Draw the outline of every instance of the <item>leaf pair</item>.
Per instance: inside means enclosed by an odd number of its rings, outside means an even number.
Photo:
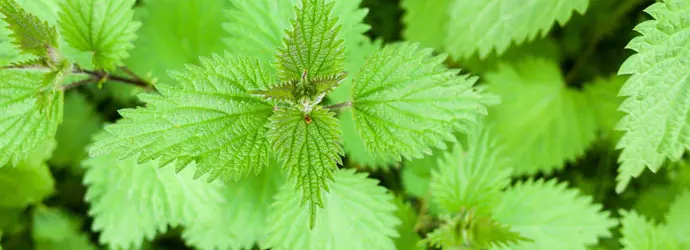
[[[565,246],[580,248],[595,244],[598,238],[610,236],[609,229],[617,224],[606,212],[602,212],[599,205],[592,204],[591,198],[580,195],[576,190],[568,189],[564,183],[559,184],[555,181],[529,180],[510,186],[510,171],[513,165],[501,147],[497,147],[497,138],[490,127],[481,129],[474,129],[469,138],[466,152],[457,149],[445,156],[439,163],[439,170],[432,173],[431,191],[432,199],[449,219],[447,224],[438,229],[425,241],[445,247],[465,246],[498,249],[553,249]]]
[[[507,0],[487,0],[483,1],[465,0],[445,0],[432,2],[423,0],[404,0],[402,4],[407,11],[404,21],[407,26],[402,35],[409,40],[418,41],[427,46],[447,52],[455,59],[467,59],[476,54],[482,59],[487,57],[494,51],[499,55],[505,52],[513,43],[521,44],[547,34],[555,22],[564,25],[570,18],[574,11],[583,14],[589,6],[589,0],[539,0],[526,2]]]

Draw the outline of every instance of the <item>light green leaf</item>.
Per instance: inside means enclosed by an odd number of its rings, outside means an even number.
[[[418,197],[427,197],[429,194],[429,189],[431,178],[431,172],[438,169],[438,159],[447,152],[443,151],[442,152],[438,152],[420,159],[416,159],[405,161],[404,160],[401,174],[402,184],[407,194]]]
[[[520,241],[527,240],[516,233],[511,231],[509,227],[492,220],[486,216],[476,215],[472,212],[463,214],[466,216],[456,216],[450,219],[446,219],[444,224],[427,235],[427,237],[421,243],[444,249],[486,249],[514,244]]]
[[[425,154],[430,154],[433,147],[445,148],[445,141],[455,141],[453,133],[476,121],[479,116],[486,113],[485,103],[491,103],[480,91],[473,88],[476,77],[458,76],[458,70],[449,70],[443,66],[444,56],[433,57],[430,49],[420,49],[417,44],[403,43],[388,46],[371,56],[361,71],[353,80],[353,115],[357,130],[363,138],[368,149],[375,154],[400,160],[401,155],[407,158],[421,158]]]
[[[421,240],[420,235],[416,233],[417,219],[417,215],[409,203],[405,201],[402,197],[395,197],[394,202],[397,207],[397,209],[395,213],[398,219],[402,222],[397,228],[398,233],[398,237],[394,239],[395,243],[395,249],[400,250],[423,250],[424,248],[416,244]]]
[[[619,94],[628,98],[619,107],[626,115],[618,125],[618,129],[626,132],[616,146],[622,150],[619,160],[620,164],[616,191],[620,193],[625,189],[632,177],[638,177],[646,167],[656,173],[666,158],[676,161],[690,148],[690,69],[690,24],[687,20],[690,1],[684,0],[667,0],[650,5],[645,11],[654,17],[654,20],[643,22],[634,29],[643,35],[631,40],[627,47],[637,52],[623,63],[618,74],[631,75]]]
[[[75,92],[66,94],[64,106],[65,106],[63,123],[58,126],[56,135],[57,145],[50,161],[51,165],[62,167],[69,167],[76,169],[87,155],[86,147],[91,141],[92,135],[101,130],[102,118],[89,101],[81,94]]]
[[[98,249],[90,242],[89,236],[81,231],[82,223],[80,219],[73,215],[61,210],[39,206],[33,212],[33,227],[32,236],[36,250],[62,250],[66,249],[73,250],[94,250]]]
[[[122,60],[129,56],[128,51],[134,47],[132,42],[136,37],[136,32],[141,24],[133,21],[133,6],[137,0],[121,0],[117,1],[103,0],[64,0],[61,4],[61,11],[59,23],[60,33],[71,46],[81,51],[93,53],[93,63],[94,67],[112,71],[118,66],[122,65]]]
[[[226,41],[228,51],[235,53],[245,53],[251,56],[259,58],[262,63],[274,61],[277,50],[283,45],[283,38],[290,27],[289,20],[295,16],[293,5],[297,4],[298,0],[255,0],[251,1],[241,0],[230,0],[232,5],[228,12],[229,21],[223,26],[230,35]],[[359,8],[361,0],[336,0],[333,7],[332,17],[338,17],[338,23],[341,27],[340,34],[348,50],[364,39],[362,33],[366,32],[369,27],[362,23],[367,11]]]
[[[263,171],[256,177],[249,178],[233,183],[227,183],[223,189],[224,202],[217,205],[213,212],[201,214],[200,218],[187,225],[183,232],[183,237],[188,244],[199,249],[251,249],[254,244],[261,242],[268,237],[267,231],[270,223],[267,219],[274,196],[286,180],[278,164],[271,164],[271,166]]]
[[[447,34],[445,41],[446,52],[455,58],[467,58],[477,52],[480,58],[485,58],[494,50],[499,54],[505,52],[512,43],[521,44],[547,34],[556,21],[562,26],[569,20],[574,10],[582,15],[588,7],[589,0],[536,0],[532,1],[492,0],[479,1],[473,0],[455,0],[445,9],[451,14],[447,24]]]
[[[286,33],[283,46],[277,50],[276,63],[279,78],[283,81],[298,80],[302,78],[303,72],[307,70],[307,79],[311,79],[339,74],[344,70],[344,55],[345,51],[344,42],[340,36],[340,27],[336,18],[333,18],[332,13],[334,2],[327,0],[302,0],[300,5],[296,10],[296,18],[292,20],[291,30]]]
[[[24,70],[15,70],[9,69],[0,71],[0,167],[7,165],[15,166],[28,157],[31,151],[41,146],[46,140],[54,138],[58,125],[62,121],[63,103],[63,91],[53,91],[50,87],[46,88],[42,83],[46,75],[44,71]]]
[[[0,0],[0,12],[4,16],[3,20],[8,24],[8,28],[12,31],[12,36],[14,40],[13,44],[24,53],[32,54],[41,57],[52,57],[53,49],[58,49],[58,36],[55,28],[46,22],[41,20],[34,15],[29,13],[13,0]]]
[[[406,40],[419,42],[422,46],[436,49],[438,51],[443,51],[445,39],[447,35],[448,24],[450,17],[449,7],[454,0],[437,0],[433,1],[425,0],[402,0],[401,5],[405,12],[403,19],[405,27],[401,34]]]
[[[510,184],[511,168],[510,162],[503,154],[503,150],[498,145],[494,136],[489,133],[489,129],[474,128],[470,134],[467,150],[463,150],[461,145],[456,145],[452,151],[444,154],[439,160],[439,168],[432,171],[430,189],[434,202],[446,212],[452,214],[473,209],[480,212],[488,212],[492,206],[497,203],[503,189]]]
[[[307,218],[311,216],[310,212],[300,208],[301,198],[293,194],[296,192],[291,183],[286,183],[278,194],[269,218],[270,224],[265,248],[270,247],[277,250],[288,249],[315,250],[396,249],[392,237],[398,237],[396,230],[401,221],[393,215],[396,209],[392,196],[386,193],[386,189],[377,185],[377,181],[368,178],[363,174],[356,174],[353,169],[339,171],[335,173],[335,180],[330,186],[330,191],[324,194],[324,211],[318,214],[315,225],[310,231]]]
[[[604,136],[613,135],[615,139],[621,138],[615,130],[616,125],[625,114],[621,112],[618,109],[623,99],[618,97],[618,93],[628,77],[615,76],[607,78],[600,78],[596,79],[592,82],[587,84],[584,91],[588,98],[588,102],[591,104],[594,111],[599,129]]]
[[[166,72],[171,69],[178,69],[189,63],[199,63],[199,57],[208,57],[215,53],[221,53],[227,48],[221,39],[227,35],[222,31],[222,23],[227,20],[225,10],[230,7],[228,0],[156,0],[146,2],[135,9],[135,18],[143,23],[137,34],[138,38],[134,42],[135,47],[131,52],[131,56],[125,60],[126,65],[136,72],[145,75],[149,72],[161,81],[168,82],[172,80]]]
[[[597,126],[594,113],[589,104],[585,95],[566,86],[557,63],[542,59],[528,59],[514,65],[501,65],[497,71],[487,73],[485,79],[489,86],[489,91],[500,95],[502,103],[490,110],[490,121],[494,125],[497,136],[515,162],[514,174],[531,174],[539,172],[549,173],[562,168],[567,161],[572,161],[583,154],[585,150],[595,138]]]
[[[362,138],[357,131],[354,121],[351,109],[345,107],[338,115],[344,139],[344,149],[350,160],[359,165],[372,169],[387,169],[391,164],[395,162],[395,158],[391,157],[386,158],[380,155],[374,155],[367,149]],[[346,53],[346,58],[345,67],[350,76],[356,76],[362,68],[366,62],[367,58],[382,48],[382,40],[378,40],[373,42],[368,39],[366,39],[360,43],[355,45],[348,45]],[[342,103],[352,101],[352,77],[349,77],[341,82],[340,86],[327,96],[334,103]]]
[[[49,158],[52,151],[55,145],[53,141],[45,141],[33,149],[28,158],[22,161],[15,166],[7,166],[0,169],[0,207],[24,208],[29,205],[39,203],[44,199],[53,194],[55,190],[55,182],[45,161]]]
[[[143,164],[138,164],[135,157],[119,160],[117,151],[112,153],[87,159],[83,164],[86,168],[84,182],[87,186],[87,192],[84,199],[90,204],[89,214],[94,219],[92,229],[100,233],[100,242],[115,249],[141,248],[143,240],[152,240],[157,234],[165,232],[170,227],[189,224],[197,221],[202,215],[212,213],[213,205],[222,201],[218,186],[193,179],[194,167],[190,166],[178,173],[170,166],[160,169],[158,160],[151,161]],[[98,138],[105,135],[99,133]]]
[[[301,205],[308,203],[310,227],[315,224],[317,206],[324,207],[323,195],[324,191],[329,192],[328,181],[333,179],[338,165],[342,165],[341,157],[344,153],[342,147],[342,139],[339,124],[333,113],[317,106],[310,114],[303,114],[300,110],[293,108],[281,108],[270,118],[269,131],[267,135],[273,150],[291,179],[295,181],[296,188],[301,188],[302,193]]]
[[[228,51],[232,53],[245,53],[250,56],[258,58],[260,62],[265,63],[275,60],[275,53],[279,47],[283,45],[283,38],[287,29],[291,26],[289,21],[294,15],[294,11],[293,4],[297,4],[298,0],[257,0],[253,1],[239,0],[230,0],[231,6],[227,13],[229,21],[223,25],[224,29],[230,34],[226,42]]]
[[[672,235],[664,231],[661,226],[656,225],[652,222],[648,221],[642,216],[633,211],[622,211],[622,218],[621,222],[622,226],[621,232],[622,236],[621,241],[624,250],[680,250],[678,242],[674,240]]]
[[[690,223],[690,212],[690,191],[685,190],[679,195],[671,205],[666,216],[666,232],[674,236],[679,243],[682,249],[686,249],[690,248]]]
[[[219,178],[226,181],[235,180],[248,175],[257,173],[268,164],[268,143],[265,136],[268,119],[273,111],[271,104],[249,94],[247,89],[256,89],[264,87],[273,81],[269,74],[254,60],[244,56],[227,55],[201,59],[202,67],[188,65],[185,70],[171,74],[179,84],[162,83],[156,86],[160,94],[145,94],[140,96],[147,104],[146,108],[120,110],[120,114],[124,117],[116,124],[105,127],[112,135],[97,142],[90,152],[95,155],[104,154],[123,147],[123,158],[137,155],[139,163],[159,158],[160,165],[174,164],[179,170],[192,162],[197,162],[197,178],[209,172],[209,181]]]
[[[378,169],[388,169],[395,161],[395,157],[387,157],[380,155],[375,155],[370,152],[365,145],[363,140],[358,132],[357,132],[355,123],[353,119],[352,110],[348,109],[340,112],[338,116],[344,140],[344,148],[349,160],[358,165],[367,168],[375,170]]]
[[[492,216],[496,221],[510,226],[512,230],[532,241],[521,243],[515,246],[500,249],[523,250],[546,250],[561,249],[566,246],[570,249],[585,249],[596,244],[598,239],[611,236],[609,229],[617,225],[616,221],[610,217],[609,213],[602,211],[601,205],[592,203],[591,197],[580,195],[576,189],[568,189],[564,183],[559,184],[555,181],[530,180],[517,184],[504,192],[499,202],[492,209]]]

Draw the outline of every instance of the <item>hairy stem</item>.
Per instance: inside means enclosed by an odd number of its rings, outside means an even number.
[[[335,111],[341,109],[341,108],[350,107],[352,106],[352,102],[351,101],[347,101],[349,102],[345,102],[331,105],[324,107],[327,109],[332,110],[330,111]]]
[[[102,70],[98,71],[94,71],[82,69],[77,65],[73,73],[81,73],[88,74],[90,77],[84,80],[76,82],[63,86],[63,90],[65,90],[83,85],[100,81],[109,80],[126,84],[132,85],[143,88],[147,91],[151,91],[155,90],[151,84],[135,74],[130,70],[122,66],[123,71],[132,77],[132,78],[123,77],[115,75],[111,75]]]
[[[66,90],[78,87],[84,85],[96,82],[99,80],[93,77],[88,77],[90,78],[85,79],[62,86],[62,90]]]

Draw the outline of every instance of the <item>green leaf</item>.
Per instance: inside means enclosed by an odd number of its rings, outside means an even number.
[[[230,34],[226,41],[228,51],[232,53],[245,53],[250,56],[258,58],[260,62],[265,63],[275,60],[275,53],[283,44],[283,38],[287,30],[290,26],[290,18],[294,17],[293,6],[299,0],[257,0],[253,1],[239,0],[230,0],[231,6],[227,13],[229,20],[222,26]]]
[[[623,191],[633,177],[638,177],[646,167],[655,172],[659,169],[666,158],[677,161],[690,146],[690,84],[690,24],[687,19],[690,2],[685,0],[666,0],[652,5],[644,10],[655,18],[640,24],[634,29],[642,34],[631,41],[626,47],[638,52],[625,61],[619,70],[619,74],[632,75],[621,90],[620,95],[628,98],[619,107],[627,115],[619,122],[618,129],[626,132],[616,146],[622,150],[619,160],[620,164],[616,189],[619,193]]]
[[[200,57],[208,57],[215,53],[221,53],[227,48],[221,39],[227,35],[222,31],[222,23],[228,19],[224,10],[230,7],[228,0],[207,0],[203,1],[189,0],[158,0],[146,2],[135,8],[135,18],[143,23],[137,34],[137,38],[134,42],[135,47],[131,52],[131,56],[125,60],[126,65],[134,71],[143,75],[150,73],[161,81],[168,82],[172,81],[167,72],[171,69],[178,69],[189,63],[198,63]]]
[[[301,188],[302,192],[301,206],[308,202],[310,227],[315,225],[317,206],[324,207],[323,192],[329,190],[327,181],[333,180],[338,165],[342,165],[341,157],[344,153],[342,147],[342,139],[339,124],[333,113],[317,106],[310,114],[303,114],[300,110],[293,108],[281,108],[270,118],[269,131],[267,136],[277,157],[283,164],[283,168],[288,174],[291,179],[295,181],[296,188]]]
[[[429,190],[432,171],[437,170],[439,158],[447,152],[443,151],[442,152],[438,152],[420,159],[415,159],[403,162],[402,173],[401,171],[402,184],[407,194],[418,197],[427,197],[429,194]]]
[[[4,16],[3,20],[8,24],[8,28],[12,31],[12,36],[14,40],[13,44],[24,53],[32,54],[41,57],[52,57],[54,52],[52,49],[58,49],[58,38],[56,28],[43,21],[29,13],[13,0],[0,0],[0,11]]]
[[[405,12],[403,19],[405,27],[401,34],[406,40],[418,42],[425,47],[433,48],[439,51],[443,50],[449,24],[450,14],[448,10],[453,0],[438,0],[434,1],[422,0],[402,0],[401,5]]]
[[[143,240],[152,240],[157,234],[165,232],[170,227],[189,224],[198,220],[202,215],[213,212],[211,204],[216,204],[222,201],[218,186],[193,179],[194,167],[190,166],[178,173],[172,167],[158,168],[159,164],[158,160],[151,161],[143,164],[138,164],[135,157],[119,160],[117,151],[110,154],[89,158],[83,164],[86,168],[84,182],[87,186],[85,200],[90,204],[89,213],[94,219],[92,229],[100,233],[100,242],[112,248],[119,249],[140,248]],[[96,139],[105,135],[100,133]]]
[[[22,161],[14,167],[8,166],[0,169],[0,200],[0,207],[22,208],[34,204],[39,203],[46,198],[54,193],[55,189],[55,182],[45,161],[50,155],[55,145],[52,141],[45,141],[36,147],[29,155],[30,157]]]
[[[223,26],[230,35],[226,41],[228,51],[235,53],[245,53],[251,56],[259,58],[262,63],[275,60],[275,53],[283,44],[283,39],[290,26],[289,20],[294,17],[293,6],[297,4],[298,0],[255,0],[251,1],[239,0],[231,0],[231,7],[228,12],[229,21]],[[367,11],[359,8],[361,0],[339,0],[334,2],[332,17],[338,17],[338,23],[341,27],[340,32],[340,39],[343,39],[348,51],[365,38],[362,34],[367,31],[369,27],[362,23]]]
[[[526,240],[516,233],[511,231],[509,227],[492,220],[488,217],[484,216],[475,216],[474,213],[466,213],[465,216],[456,216],[450,219],[446,218],[444,224],[427,235],[427,237],[421,243],[444,249],[486,249],[509,245]]]
[[[82,221],[77,217],[62,210],[40,206],[33,211],[33,227],[32,236],[36,250],[60,250],[64,249],[77,250],[94,250],[99,249],[90,242],[89,236],[81,231],[82,225]]]
[[[97,142],[90,152],[94,155],[104,154],[120,148],[124,149],[122,158],[138,155],[138,161],[143,163],[158,158],[161,166],[171,164],[180,169],[192,162],[197,162],[196,178],[210,172],[209,181],[219,178],[226,181],[239,179],[252,173],[256,174],[268,164],[268,143],[265,136],[267,123],[273,109],[272,105],[249,94],[247,89],[256,89],[268,86],[273,80],[257,62],[246,57],[227,55],[201,59],[202,67],[189,65],[184,71],[172,73],[178,84],[170,84],[162,83],[156,86],[160,94],[144,94],[139,97],[148,104],[145,108],[120,110],[120,114],[124,117],[116,124],[105,127],[112,135]]]
[[[489,133],[489,129],[483,129],[475,128],[469,135],[468,150],[463,150],[461,145],[456,145],[452,151],[444,154],[439,160],[438,169],[432,171],[430,189],[434,202],[447,213],[456,213],[472,209],[482,212],[486,212],[497,203],[503,189],[510,184],[511,168],[510,162],[503,154],[502,148],[499,147],[494,136]]]
[[[394,200],[394,202],[397,207],[397,209],[395,213],[398,219],[402,222],[397,228],[398,233],[399,237],[395,238],[395,249],[400,250],[423,250],[424,248],[416,244],[421,240],[420,235],[416,233],[417,219],[417,215],[409,203],[404,200],[403,198],[398,196]]]
[[[447,34],[444,44],[447,52],[455,58],[467,58],[477,52],[480,58],[485,58],[494,50],[499,54],[505,52],[513,43],[518,44],[533,40],[538,37],[546,35],[556,21],[562,26],[570,19],[573,11],[583,14],[588,6],[590,0],[537,0],[533,1],[493,0],[480,1],[472,0],[455,0],[444,10],[450,13],[447,25]]]
[[[188,244],[199,249],[251,249],[254,244],[262,241],[268,237],[267,233],[269,225],[267,219],[274,196],[286,180],[277,164],[273,163],[270,167],[261,172],[257,177],[241,180],[235,183],[227,183],[222,191],[225,201],[219,204],[212,213],[201,214],[200,218],[185,226],[183,237]]]
[[[529,59],[513,65],[501,65],[497,71],[486,74],[485,79],[489,86],[489,91],[500,95],[502,103],[490,110],[489,118],[495,129],[500,144],[505,145],[506,151],[512,156],[516,167],[513,174],[531,174],[539,172],[549,173],[562,168],[567,161],[572,161],[582,154],[595,138],[597,129],[595,115],[583,93],[567,87],[562,77],[557,62],[541,59]]]
[[[598,239],[611,236],[609,229],[617,225],[616,221],[610,217],[609,213],[602,211],[601,205],[593,204],[591,197],[583,196],[575,189],[568,189],[564,183],[559,184],[555,181],[530,180],[518,183],[504,192],[499,202],[493,208],[491,214],[496,221],[510,226],[512,230],[531,241],[521,243],[515,246],[500,249],[521,250],[544,250],[561,249],[564,245],[572,249],[585,249],[596,244]]]
[[[677,196],[675,200],[671,205],[666,216],[666,232],[674,236],[679,243],[682,249],[686,249],[690,248],[690,224],[687,223],[690,222],[690,206],[690,191],[686,190]]]
[[[446,141],[454,141],[453,132],[460,130],[468,124],[475,123],[479,116],[486,113],[485,103],[491,103],[480,91],[472,88],[476,78],[465,76],[458,76],[458,70],[449,70],[443,66],[444,56],[433,57],[430,49],[420,49],[417,44],[403,43],[387,46],[370,57],[360,73],[353,80],[353,115],[356,126],[368,149],[375,154],[400,160],[401,155],[407,158],[421,158],[425,154],[430,154],[433,147],[444,148]]]
[[[396,249],[392,237],[398,237],[396,229],[400,222],[394,213],[396,209],[392,196],[386,192],[385,188],[378,186],[376,180],[366,178],[366,174],[356,174],[354,170],[349,169],[335,172],[335,180],[330,187],[330,192],[324,193],[324,211],[318,214],[314,227],[310,230],[307,224],[311,215],[309,211],[300,208],[301,198],[293,194],[296,192],[291,183],[287,183],[276,196],[276,200],[267,221],[271,222],[269,227],[268,236],[264,248],[281,249],[345,250],[356,249]]]
[[[81,94],[75,92],[66,94],[64,106],[65,106],[63,123],[58,126],[56,135],[57,145],[50,161],[51,165],[62,167],[70,167],[74,169],[80,166],[81,161],[87,157],[86,147],[91,141],[92,135],[101,130],[102,118],[89,101]]]
[[[307,79],[329,76],[338,74],[344,70],[344,55],[345,51],[344,42],[340,36],[340,27],[337,23],[337,19],[332,17],[334,1],[326,0],[301,0],[301,6],[296,8],[296,18],[291,21],[291,30],[286,33],[283,47],[278,49],[276,57],[276,65],[279,77],[282,81],[298,80],[302,78],[303,72],[307,70]]]
[[[647,220],[642,216],[633,211],[622,211],[622,218],[621,222],[622,226],[621,232],[622,236],[621,240],[620,240],[624,250],[680,250],[678,242],[674,240],[672,235],[664,231],[662,227]]]
[[[93,53],[93,63],[94,67],[112,71],[118,66],[123,65],[122,60],[129,56],[128,51],[134,47],[132,42],[136,37],[136,32],[141,24],[133,21],[133,6],[137,0],[122,0],[118,1],[100,0],[64,0],[61,5],[61,11],[59,25],[61,34],[71,46],[81,51]]]
[[[0,167],[7,165],[15,166],[28,157],[31,151],[41,146],[46,140],[54,138],[58,125],[62,121],[63,103],[63,92],[47,88],[40,83],[47,77],[43,71],[7,69],[9,70],[0,70]]]
[[[362,138],[357,131],[351,109],[347,108],[341,110],[338,116],[343,134],[344,142],[344,148],[349,160],[364,167],[372,169],[386,169],[395,162],[395,158],[372,154],[366,147]],[[346,61],[345,66],[346,70],[352,76],[356,76],[362,68],[366,62],[367,58],[382,48],[382,40],[378,40],[373,42],[368,39],[354,45],[348,45],[346,53]],[[327,96],[333,103],[344,103],[352,100],[352,77],[349,77],[341,82],[339,87]]]
[[[618,93],[628,77],[614,76],[607,78],[600,78],[596,79],[592,82],[587,84],[584,91],[588,98],[589,103],[591,104],[594,111],[599,129],[605,136],[612,136],[616,139],[620,139],[619,133],[615,130],[616,124],[620,121],[624,114],[618,110],[618,108],[624,99],[618,97]]]

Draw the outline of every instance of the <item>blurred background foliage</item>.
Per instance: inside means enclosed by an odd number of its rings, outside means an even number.
[[[492,53],[486,58],[448,59],[448,65],[480,77],[480,84],[491,86],[491,81],[499,81],[507,76],[496,73],[496,69],[530,58],[532,66],[511,68],[517,73],[537,77],[545,71],[557,71],[562,76],[563,86],[587,104],[592,124],[584,132],[585,148],[572,150],[564,164],[544,163],[542,169],[524,169],[512,180],[517,181],[543,177],[559,179],[587,194],[614,214],[623,209],[633,209],[650,218],[661,221],[670,203],[682,190],[690,188],[690,161],[668,164],[655,174],[647,171],[638,178],[620,195],[614,192],[618,152],[614,147],[621,134],[613,129],[622,115],[616,111],[621,99],[615,96],[626,78],[616,75],[621,63],[633,53],[624,49],[628,42],[637,35],[633,30],[636,24],[650,18],[641,11],[655,0],[592,0],[585,15],[575,14],[565,26],[555,25],[546,36],[518,46],[513,45],[499,57]],[[42,196],[0,204],[0,227],[2,231],[2,246],[7,249],[96,249],[98,236],[90,231],[91,223],[84,200],[83,169],[80,163],[87,156],[84,150],[91,138],[104,124],[113,122],[120,117],[116,110],[141,105],[136,96],[139,90],[130,86],[106,82],[99,86],[84,86],[65,96],[65,121],[59,128],[56,140],[50,149],[38,149],[34,157],[16,168],[0,168],[0,179],[12,175],[21,186],[32,183]],[[188,63],[198,63],[198,57],[224,52],[227,35],[222,28],[227,16],[222,12],[231,5],[227,0],[139,0],[135,17],[143,23],[130,58],[126,59],[126,66],[153,81],[170,81],[166,71],[181,68]],[[385,159],[372,159],[363,148],[347,146],[350,154],[345,160],[345,166],[367,171],[398,196],[410,201],[412,205],[400,210],[404,223],[414,225],[422,235],[431,230],[435,222],[428,218],[435,208],[429,206],[429,174],[435,167],[441,150],[426,158],[394,164]],[[367,35],[378,42],[393,43],[404,39],[421,41],[426,46],[434,47],[435,37],[416,37],[406,30],[406,10],[400,0],[363,0],[361,6],[370,10],[365,22],[372,26]],[[510,112],[531,108],[534,103],[521,101],[540,95],[511,97],[515,92],[508,89],[495,89],[506,101],[494,109],[500,115],[492,117],[498,124],[514,130],[515,126],[520,126],[519,134],[506,135],[518,145],[529,143],[524,135],[540,134],[547,124],[539,119],[522,121]],[[55,0],[20,0],[23,6],[54,25],[57,19]],[[147,245],[144,249],[188,249],[179,238],[179,230],[171,230]],[[538,147],[549,146],[549,140],[580,140],[560,134],[542,134],[547,139],[531,143]],[[548,159],[548,155],[540,155],[538,150],[522,151],[515,149],[526,162]],[[595,249],[620,249],[619,243],[614,239],[604,239]],[[0,63],[16,57],[16,51],[0,49]],[[343,125],[345,136],[356,136],[351,126]],[[3,187],[0,191],[0,202],[4,192],[17,192],[11,187]],[[7,38],[6,30],[0,28],[0,41]],[[567,122],[568,113],[553,116]],[[419,235],[408,235],[413,240]],[[534,92],[518,92],[526,95]]]

